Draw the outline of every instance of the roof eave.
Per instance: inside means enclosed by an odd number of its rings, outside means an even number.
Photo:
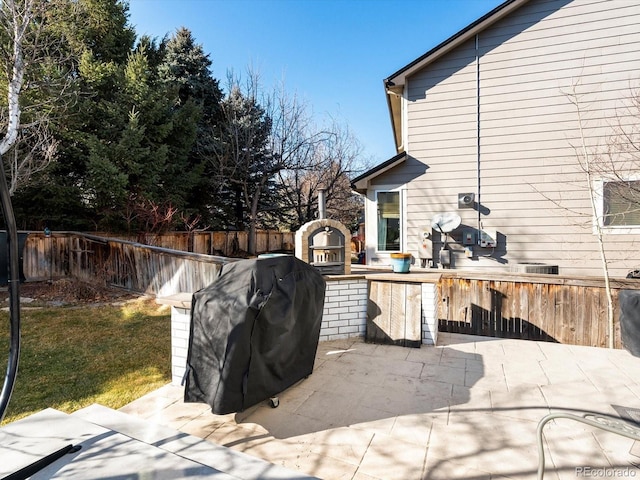
[[[355,178],[351,182],[351,189],[361,194],[366,194],[370,180],[376,177],[406,160],[406,154],[402,152],[397,155],[367,171]]]
[[[385,92],[387,99],[388,110],[393,133],[396,150],[397,153],[403,152],[404,148],[402,139],[401,120],[402,98],[403,92],[403,88],[401,85],[399,88],[392,85],[385,81]]]
[[[474,36],[478,33],[529,1],[530,0],[507,0],[500,5],[462,30],[452,36],[412,62],[386,78],[384,82],[386,86],[390,83],[399,86],[405,84],[406,78],[422,68]]]

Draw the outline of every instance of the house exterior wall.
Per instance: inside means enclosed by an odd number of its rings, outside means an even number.
[[[519,263],[540,262],[559,266],[560,274],[601,275],[601,265],[585,174],[580,168],[575,148],[582,145],[576,107],[572,102],[572,92],[578,93],[586,143],[592,152],[604,152],[616,132],[616,123],[631,121],[623,117],[631,91],[640,87],[640,7],[626,0],[533,0],[407,79],[405,90],[407,161],[373,180],[371,190],[378,184],[404,185],[406,189],[406,249],[417,257],[422,230],[430,228],[431,218],[437,213],[454,212],[461,216],[462,225],[449,239],[455,268],[508,269]],[[612,276],[622,276],[640,265],[640,230],[632,234],[605,234],[605,243]],[[474,246],[471,258],[466,255],[460,238],[464,228],[496,231],[499,243],[495,249]],[[475,192],[477,208],[458,209],[457,194]],[[435,259],[443,241],[436,232],[431,245]]]

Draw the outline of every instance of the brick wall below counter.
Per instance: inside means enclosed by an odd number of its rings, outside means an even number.
[[[366,333],[368,297],[368,279],[364,276],[355,276],[343,277],[326,277],[327,283],[319,341],[325,341],[355,337],[364,337]],[[172,384],[180,386],[185,372],[190,328],[191,306],[191,293],[180,293],[166,298],[158,298],[157,303],[171,305],[171,346]],[[436,285],[432,283],[422,283],[421,300],[422,344],[434,346],[437,339]]]

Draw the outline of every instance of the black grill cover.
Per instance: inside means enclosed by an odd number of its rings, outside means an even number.
[[[214,414],[225,414],[240,411],[275,395],[312,373],[318,343],[324,303],[325,280],[315,268],[292,256],[275,256],[235,262],[224,265],[218,278],[212,284],[193,294],[191,324],[184,396],[185,402],[202,402],[210,405]]]
[[[619,294],[620,315],[620,319],[622,342],[625,349],[635,356],[640,356],[640,290],[621,290]]]

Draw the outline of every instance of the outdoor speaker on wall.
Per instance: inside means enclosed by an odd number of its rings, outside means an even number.
[[[458,196],[458,208],[473,208],[474,205],[475,195],[474,193],[459,193]]]

